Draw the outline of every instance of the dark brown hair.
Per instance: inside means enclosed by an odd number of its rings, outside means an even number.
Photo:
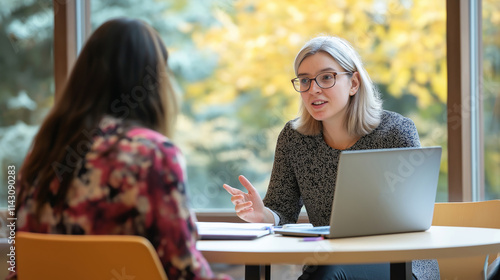
[[[140,125],[160,132],[170,137],[178,107],[175,94],[170,83],[167,65],[168,53],[158,33],[142,20],[119,18],[105,22],[91,36],[80,53],[62,94],[42,124],[33,142],[31,149],[21,170],[19,195],[17,203],[20,204],[30,189],[34,187],[38,213],[49,198],[51,181],[58,179],[60,184],[55,201],[58,206],[62,206],[77,166],[90,147],[92,139],[102,118],[107,115],[122,119],[126,125]]]

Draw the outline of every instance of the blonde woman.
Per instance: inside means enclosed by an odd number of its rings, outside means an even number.
[[[231,200],[239,217],[248,222],[264,222],[278,224],[296,223],[302,206],[305,206],[310,222],[315,226],[329,225],[332,203],[332,194],[334,194],[337,168],[340,152],[344,150],[354,150],[411,147],[420,147],[419,135],[413,121],[397,113],[383,110],[381,99],[358,54],[348,42],[338,37],[322,36],[308,41],[299,52],[295,60],[294,67],[296,76],[292,81],[293,88],[300,94],[302,101],[300,115],[297,119],[288,122],[280,133],[277,143],[273,168],[269,185],[264,201],[252,185],[243,175],[238,178],[249,193],[224,185],[224,188],[232,195]],[[389,279],[389,264],[367,264],[365,265],[306,266],[300,279]],[[435,260],[413,262],[414,278],[419,279],[439,279],[439,269]]]

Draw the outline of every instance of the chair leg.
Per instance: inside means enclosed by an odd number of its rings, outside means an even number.
[[[264,273],[264,279],[266,280],[270,280],[271,276],[271,266],[269,265],[246,265],[245,268],[245,280],[260,280],[262,272]]]
[[[390,279],[393,280],[399,280],[403,279],[408,280],[412,280],[412,262],[406,262],[402,263],[391,263],[390,266]]]

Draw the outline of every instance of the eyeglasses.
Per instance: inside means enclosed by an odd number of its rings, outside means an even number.
[[[336,76],[342,74],[352,74],[352,72],[324,72],[319,74],[314,78],[312,79],[304,77],[298,77],[291,80],[294,88],[297,92],[304,92],[309,90],[311,85],[311,81],[314,80],[320,88],[325,89],[333,87],[336,83]]]

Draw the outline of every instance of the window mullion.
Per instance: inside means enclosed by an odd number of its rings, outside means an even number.
[[[54,68],[55,90],[55,98],[58,99],[75,62],[79,51],[83,45],[90,32],[90,1],[78,0],[73,0],[63,1],[53,0],[54,10]]]
[[[470,0],[470,89],[470,101],[471,141],[471,201],[477,201],[484,200],[484,155],[483,132],[482,125],[483,121],[482,114],[482,89],[481,85],[482,77],[482,15],[481,0]]]

